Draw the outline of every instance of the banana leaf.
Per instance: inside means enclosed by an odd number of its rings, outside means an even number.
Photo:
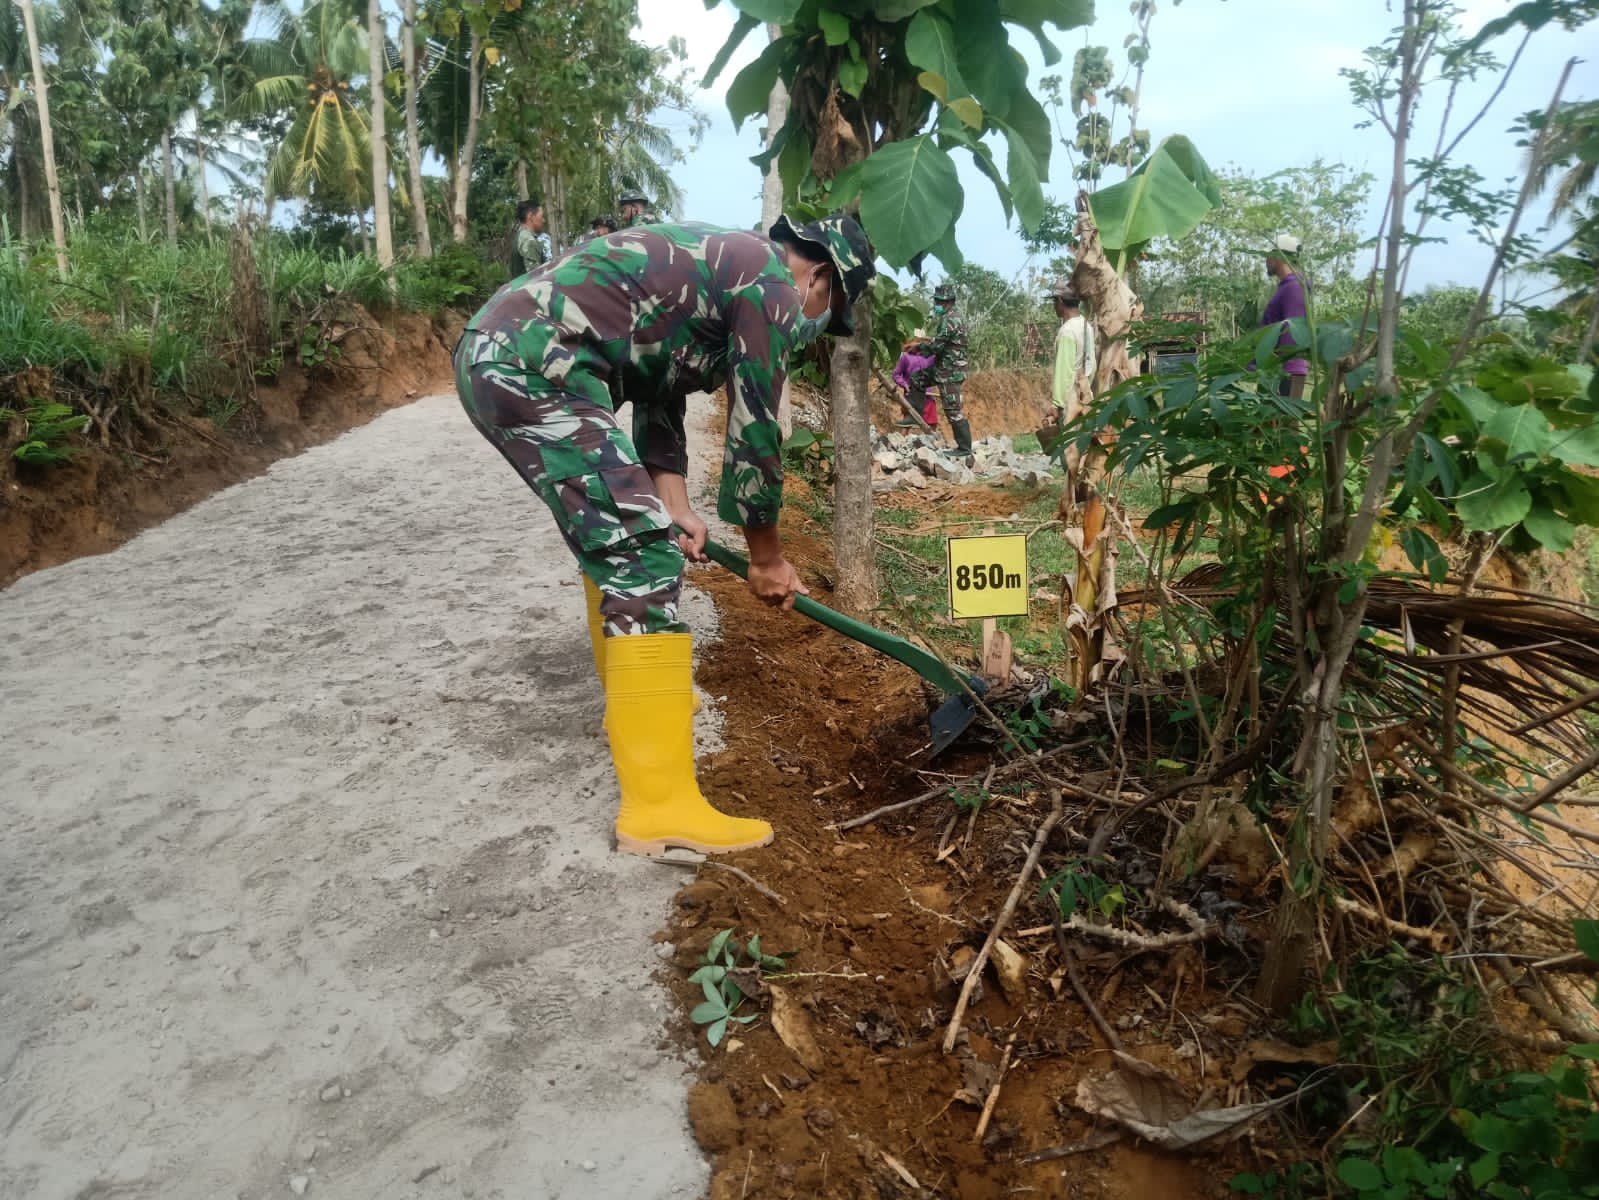
[[[1095,192],[1088,201],[1103,247],[1110,252],[1135,250],[1158,236],[1177,238],[1189,234],[1222,199],[1218,181],[1189,139],[1180,135],[1166,138],[1127,180]]]

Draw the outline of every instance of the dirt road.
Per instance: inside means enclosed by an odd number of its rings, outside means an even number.
[[[660,961],[652,941],[679,873],[612,853],[608,829],[616,797],[573,566],[533,496],[464,421],[453,396],[421,400],[216,496],[114,552],[28,576],[0,597],[0,1197],[16,1198],[447,1197],[596,1200],[700,1195],[706,1170],[684,1127],[685,1065],[658,1049],[670,1001],[650,978]],[[690,596],[690,621],[703,633],[715,618],[703,597]]]

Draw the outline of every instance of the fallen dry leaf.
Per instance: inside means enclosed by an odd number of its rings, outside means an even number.
[[[819,1073],[824,1061],[811,1030],[809,1019],[802,1006],[779,987],[770,986],[772,1027],[782,1042],[802,1065],[813,1074]]]

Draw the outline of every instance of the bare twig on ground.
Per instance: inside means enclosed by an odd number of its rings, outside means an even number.
[[[1024,1156],[1019,1160],[1024,1164],[1032,1165],[1099,1149],[1119,1142],[1125,1136],[1121,1130],[1109,1129],[1092,1134],[1078,1141],[1036,1151]]]
[[[1052,908],[1052,931],[1061,954],[1068,978],[1080,1002],[1110,1048],[1116,1050],[1123,1050],[1123,1043],[1088,991],[1076,960],[1075,949],[1067,941],[1058,902]]]
[[[942,1046],[945,1055],[953,1051],[966,1009],[989,956],[1013,916],[1022,892],[1027,885],[1038,862],[1047,839],[1063,816],[1063,803],[1060,789],[1051,789],[1051,811],[1040,826],[1024,863],[995,923],[973,962],[964,982]]]
[[[1016,1040],[1016,1033],[1012,1032],[1009,1037],[1002,1056],[995,1081],[986,1099],[973,1136],[973,1142],[981,1142],[993,1115],[1005,1076],[1010,1066]]]
[[[734,865],[707,858],[701,865],[727,872],[747,883],[759,893],[781,906],[787,906],[787,901],[783,896],[759,882],[742,869]]]
[[[882,806],[861,816],[829,824],[825,828],[839,832],[847,831],[870,823],[884,816],[908,809],[949,794],[951,790],[959,790],[975,785],[987,787],[994,777],[1011,774],[1027,766],[1036,766],[1071,751],[1083,748],[1086,742],[1071,742],[1026,757],[992,765],[982,774],[974,774],[923,793],[910,799]]]

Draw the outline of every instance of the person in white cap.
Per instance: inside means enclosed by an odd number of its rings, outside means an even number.
[[[1260,323],[1262,328],[1276,324],[1283,325],[1278,346],[1291,346],[1296,343],[1286,324],[1289,319],[1307,317],[1307,307],[1304,287],[1296,269],[1301,244],[1299,238],[1282,233],[1275,239],[1272,247],[1265,252],[1267,274],[1277,281],[1274,292],[1267,304]],[[1284,375],[1279,385],[1280,395],[1298,397],[1303,395],[1309,363],[1301,357],[1287,359],[1283,366]]]
[[[1052,285],[1049,294],[1057,317],[1062,323],[1057,333],[1052,395],[1058,425],[1073,419],[1085,409],[1091,399],[1097,366],[1094,330],[1082,313],[1080,295],[1069,278],[1060,278]]]

